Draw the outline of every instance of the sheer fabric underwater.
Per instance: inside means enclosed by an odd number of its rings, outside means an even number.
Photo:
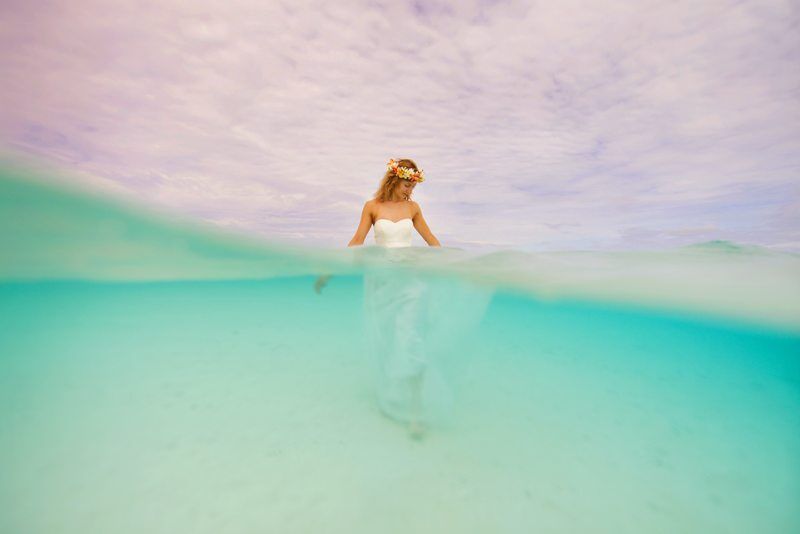
[[[411,247],[411,219],[395,222],[379,219],[374,227],[377,247],[368,247],[382,260],[364,268],[364,298],[365,342],[367,356],[373,363],[377,401],[382,412],[393,419],[403,422],[442,423],[452,412],[455,396],[452,383],[454,367],[463,363],[465,334],[479,323],[491,298],[491,290],[454,277],[419,271],[414,266],[422,247]],[[448,261],[453,261],[453,249],[449,248]]]

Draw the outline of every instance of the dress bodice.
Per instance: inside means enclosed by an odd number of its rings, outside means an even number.
[[[378,245],[392,248],[397,247],[410,247],[411,245],[413,223],[411,218],[406,218],[396,221],[380,218],[374,222],[374,229],[375,243]]]

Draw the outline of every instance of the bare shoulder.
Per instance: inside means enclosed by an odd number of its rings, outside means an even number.
[[[410,201],[412,208],[412,212],[414,216],[421,213],[421,208],[419,204],[415,201],[411,200]]]
[[[370,217],[374,217],[376,204],[375,199],[368,199],[364,204],[364,206],[363,211],[370,215]]]

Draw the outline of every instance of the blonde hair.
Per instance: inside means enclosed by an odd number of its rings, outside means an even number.
[[[402,178],[393,173],[391,170],[387,170],[384,175],[377,190],[374,194],[373,198],[379,202],[383,202],[392,198],[394,190]],[[407,167],[415,170],[419,170],[415,162],[410,159],[398,159],[398,164],[403,167]]]

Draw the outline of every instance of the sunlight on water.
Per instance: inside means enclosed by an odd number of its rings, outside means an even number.
[[[445,248],[310,250],[228,234],[137,209],[88,192],[55,187],[39,177],[8,168],[0,181],[0,325],[0,532],[534,532],[790,532],[800,530],[800,274],[798,256],[719,241],[667,251],[527,253],[512,251],[484,254]],[[397,399],[383,378],[370,321],[385,324],[394,318],[400,334],[423,332],[436,375],[422,399],[434,414],[423,437],[414,439],[386,406]],[[390,290],[385,301],[364,299],[369,282]],[[322,273],[334,274],[320,294],[314,291],[315,278]],[[414,300],[389,299],[414,291]]]

